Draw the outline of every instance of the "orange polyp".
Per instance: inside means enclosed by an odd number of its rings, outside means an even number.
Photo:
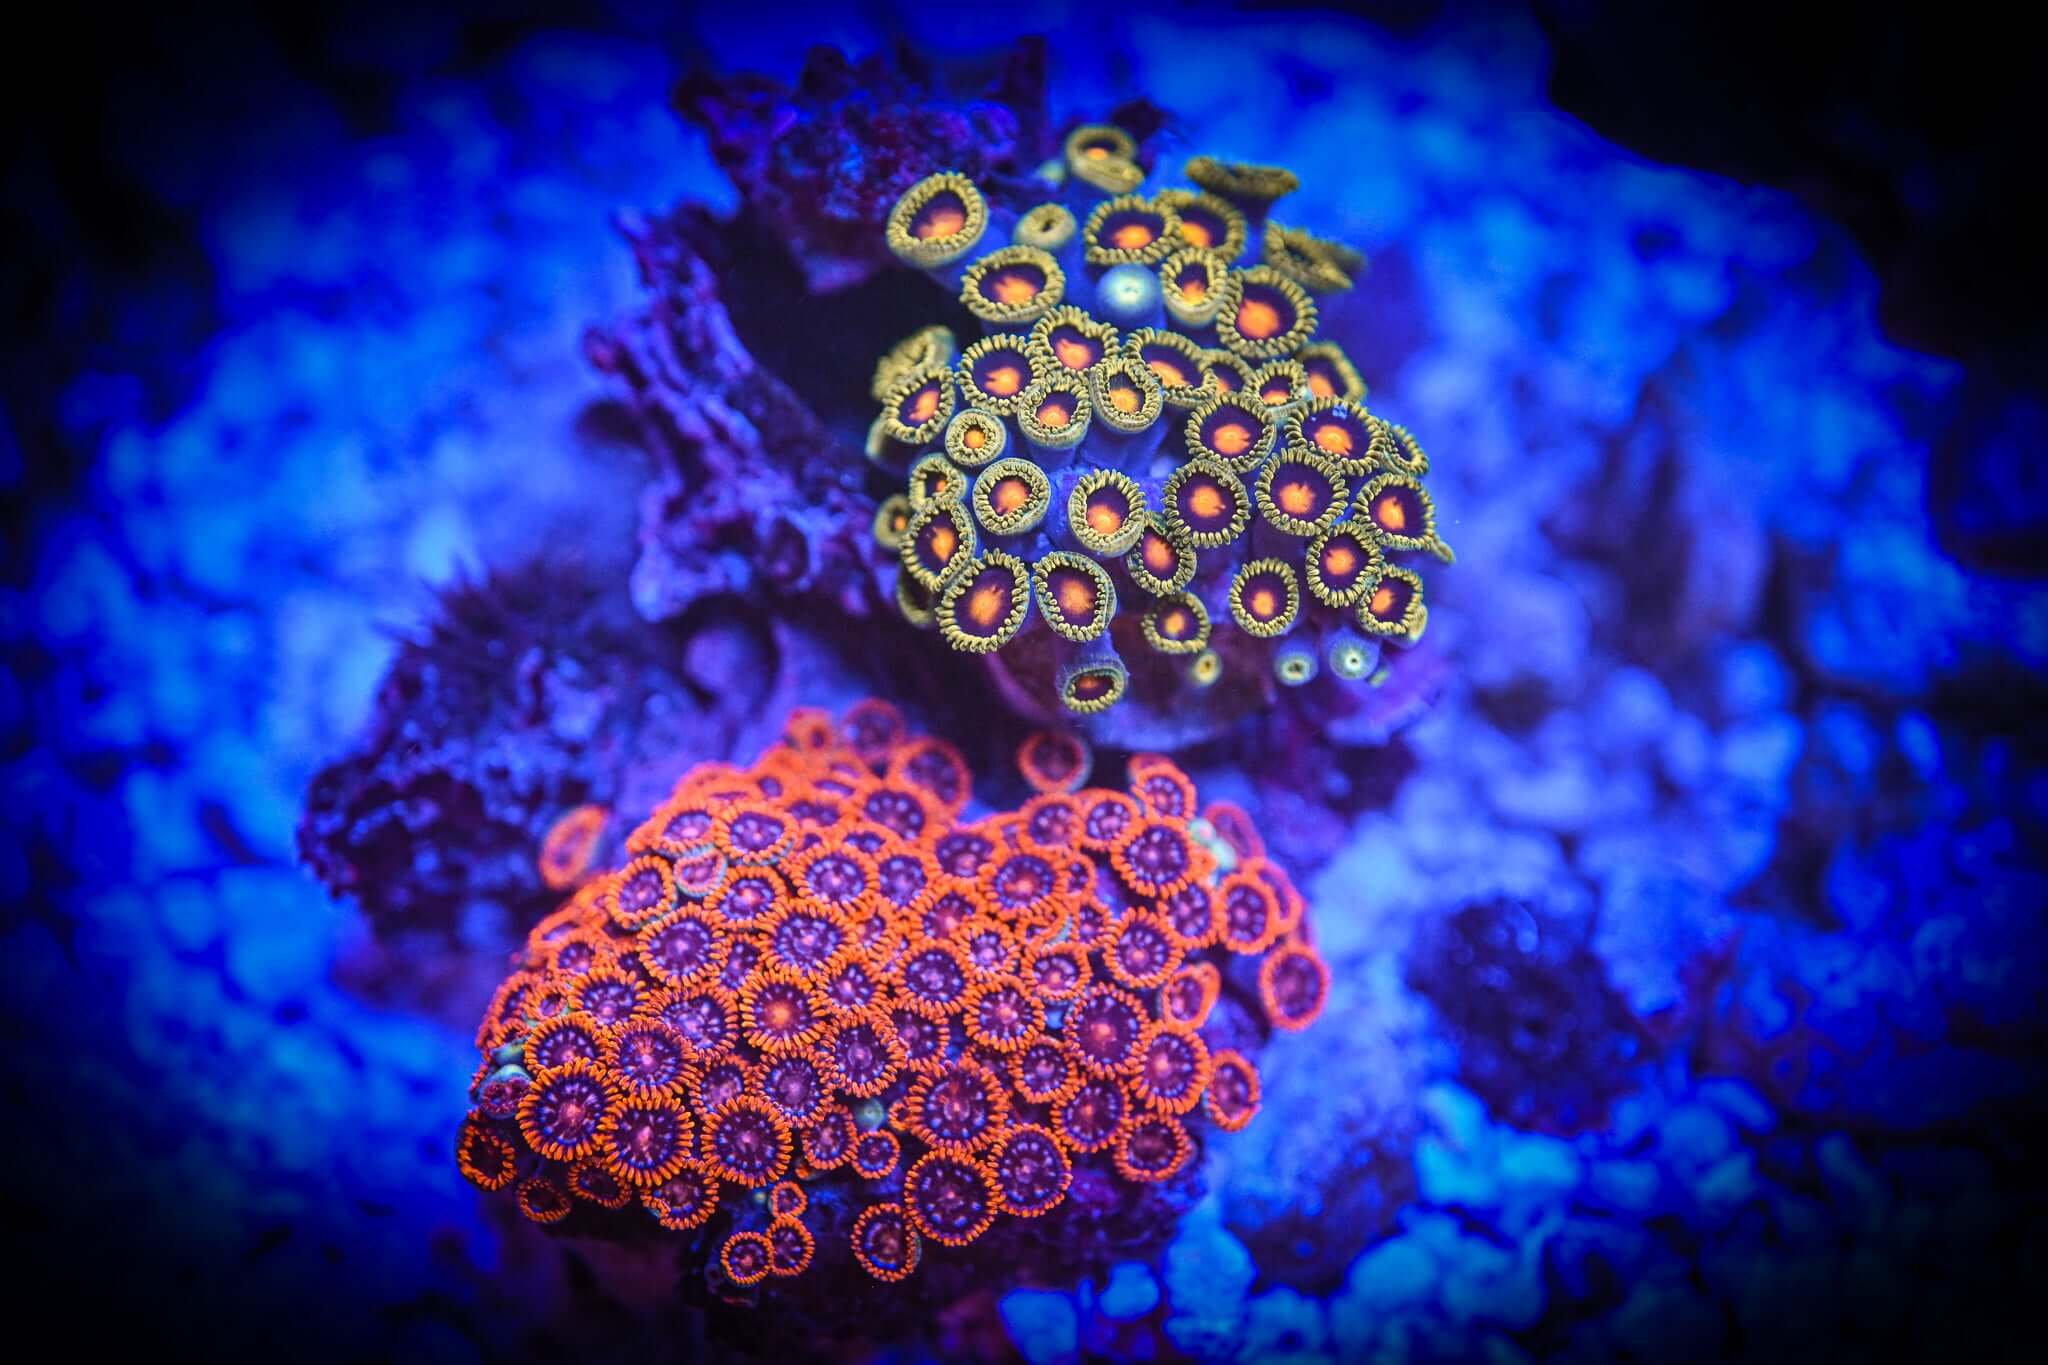
[[[1160,578],[1168,578],[1177,566],[1177,554],[1171,544],[1162,537],[1148,534],[1144,545],[1143,560],[1147,568]]]
[[[1196,484],[1189,492],[1189,506],[1197,516],[1206,520],[1222,519],[1228,515],[1228,505],[1221,489],[1212,484]]]
[[[1033,279],[1024,272],[1016,270],[1007,270],[998,273],[989,279],[988,285],[995,300],[1002,304],[1016,306],[1028,304],[1037,297],[1042,287],[1041,282]]]
[[[1182,235],[1191,245],[1202,248],[1210,247],[1216,242],[1208,224],[1198,221],[1183,218],[1182,223]]]
[[[1062,428],[1068,425],[1072,417],[1071,410],[1056,400],[1050,400],[1040,406],[1036,414],[1038,421],[1047,428]]]
[[[942,563],[950,560],[956,550],[958,542],[957,534],[952,527],[943,523],[935,523],[928,541],[928,545],[934,557]]]
[[[1319,370],[1312,370],[1309,375],[1309,385],[1312,395],[1318,398],[1337,397],[1337,390],[1326,374]]]
[[[998,587],[990,585],[974,589],[968,596],[967,615],[978,625],[991,629],[1001,624],[1009,606],[1010,594]]]
[[[966,208],[953,196],[942,196],[931,203],[919,215],[912,228],[913,236],[925,240],[954,236],[963,229],[967,220]]]
[[[1395,533],[1405,532],[1407,525],[1407,515],[1405,507],[1397,496],[1390,494],[1379,499],[1375,505],[1375,521],[1385,530]]]
[[[1114,507],[1105,502],[1098,501],[1089,503],[1086,514],[1086,519],[1091,529],[1105,536],[1113,535],[1123,527],[1125,520],[1124,514]]]
[[[1083,700],[1090,700],[1103,695],[1111,688],[1113,680],[1109,676],[1099,673],[1091,673],[1080,676],[1073,680],[1072,688],[1075,696]]]
[[[1124,413],[1138,413],[1142,407],[1142,397],[1137,387],[1128,380],[1119,378],[1111,382],[1107,394],[1111,406]]]
[[[1260,299],[1246,298],[1241,303],[1236,316],[1236,328],[1241,335],[1256,340],[1263,340],[1277,335],[1284,330],[1280,311],[1271,303]]]
[[[1128,250],[1139,250],[1151,244],[1156,236],[1151,227],[1141,222],[1132,222],[1118,227],[1111,233],[1111,245],[1119,249]]]
[[[1109,149],[1102,146],[1090,146],[1084,149],[1084,153],[1087,157],[1098,159],[1108,157]]]
[[[1268,404],[1277,406],[1291,401],[1292,395],[1290,389],[1283,384],[1268,385],[1261,393],[1262,400]]]
[[[939,393],[935,387],[927,386],[914,395],[909,406],[906,418],[907,425],[921,426],[935,414],[939,406]]]
[[[1187,371],[1173,358],[1147,358],[1146,363],[1165,384],[1172,387],[1188,387]]]
[[[545,836],[538,862],[543,879],[551,889],[562,890],[574,884],[587,869],[607,819],[606,808],[593,804],[586,804],[575,808],[556,821]]]
[[[1208,280],[1206,274],[1198,269],[1185,272],[1176,282],[1183,296],[1191,301],[1199,301],[1205,298],[1208,291]]]
[[[1275,501],[1288,515],[1301,519],[1308,519],[1314,515],[1319,498],[1318,490],[1305,481],[1291,480],[1278,486],[1275,491]]]
[[[1023,507],[1030,501],[1031,489],[1022,478],[1004,478],[997,483],[990,501],[997,511],[1007,514],[1014,512]]]
[[[1087,619],[1093,616],[1096,604],[1096,597],[1093,587],[1084,579],[1077,575],[1060,584],[1057,595],[1061,610],[1071,618]]]
[[[1354,445],[1350,431],[1342,424],[1331,422],[1319,426],[1313,436],[1314,444],[1324,453],[1341,456],[1350,454]]]
[[[1192,621],[1189,613],[1181,609],[1175,609],[1165,614],[1161,619],[1160,624],[1163,634],[1172,639],[1185,639],[1190,632]]]
[[[1350,545],[1339,542],[1327,547],[1323,559],[1323,570],[1326,575],[1337,578],[1345,577],[1353,573],[1358,563],[1358,557]]]
[[[1262,587],[1253,590],[1247,599],[1247,606],[1252,615],[1262,620],[1276,617],[1281,607],[1281,602],[1277,593],[1270,588]]]
[[[1014,365],[996,365],[981,379],[981,387],[987,392],[998,397],[1008,397],[1018,392],[1024,385],[1024,372]]]
[[[1094,352],[1085,340],[1064,334],[1055,338],[1053,346],[1056,357],[1063,366],[1074,370],[1084,370],[1094,363]]]
[[[1392,611],[1394,604],[1394,593],[1391,587],[1382,584],[1373,592],[1369,609],[1376,616],[1386,616]]]
[[[1217,426],[1210,437],[1211,448],[1227,456],[1241,455],[1254,444],[1254,437],[1246,427],[1236,422],[1225,422]]]
[[[988,439],[985,431],[978,427],[968,427],[962,437],[962,443],[972,449],[978,449],[985,445]]]

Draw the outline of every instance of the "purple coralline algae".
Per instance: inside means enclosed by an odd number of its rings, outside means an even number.
[[[1464,906],[1425,931],[1408,968],[1408,984],[1433,1003],[1456,1048],[1458,1077],[1501,1120],[1517,1128],[1571,1137],[1603,1125],[1614,1102],[1640,1085],[1636,1070],[1656,1055],[1653,1039],[1608,979],[1605,965],[1586,940],[1583,927],[1533,904],[1499,897]]]
[[[759,721],[734,703],[733,684],[745,678],[756,701],[788,692],[787,641],[773,623],[702,612],[688,623],[646,623],[635,614],[620,583],[619,563],[567,555],[496,571],[442,591],[426,629],[402,642],[375,699],[372,723],[356,751],[327,765],[310,782],[297,834],[300,856],[330,891],[358,903],[378,937],[492,944],[525,930],[591,865],[607,862],[625,836],[617,821],[597,821],[576,849],[573,821],[590,822],[590,812],[642,807],[666,792],[677,756],[723,757],[730,745],[752,742]],[[579,865],[565,869],[553,861],[573,854]]]
[[[717,227],[702,211],[686,208],[666,220],[627,219],[623,225],[651,299],[645,311],[623,327],[588,333],[584,349],[597,368],[622,380],[639,443],[653,467],[653,479],[642,494],[639,561],[632,575],[633,602],[650,621],[675,617],[706,597],[811,594],[826,611],[871,615],[874,604],[873,502],[862,492],[850,459],[834,458],[835,438],[782,379],[758,363],[739,338],[720,292],[719,272],[706,257]]]
[[[685,118],[706,132],[717,164],[740,189],[748,224],[781,244],[817,293],[853,286],[892,262],[876,232],[894,200],[936,165],[954,165],[1001,193],[1028,195],[1030,174],[1055,147],[1046,104],[1045,41],[1033,37],[1004,50],[991,69],[934,65],[906,46],[892,60],[877,54],[854,64],[834,48],[813,48],[793,86],[761,75],[694,73],[678,84],[674,103]]]

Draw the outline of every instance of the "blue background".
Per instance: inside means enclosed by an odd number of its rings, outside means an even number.
[[[1369,252],[1359,356],[1375,403],[1424,435],[1458,567],[1431,576],[1458,681],[1405,739],[1399,784],[1329,837],[1308,884],[1336,979],[1330,1014],[1268,1054],[1268,1107],[1249,1131],[1211,1145],[1210,1194],[1160,1263],[1004,1300],[1005,1346],[1033,1359],[1172,1351],[1245,1359],[1767,1354],[1799,1333],[1816,1350],[1963,1349],[2039,1281],[2041,1202],[2026,1169],[2039,1118],[2048,770],[2032,724],[2048,642],[2048,590],[1966,551],[2040,526],[2042,409],[1963,363],[1904,350],[1878,327],[1876,278],[1845,230],[1784,194],[1639,159],[1550,107],[1546,40],[1530,20],[1479,14],[1398,32],[1319,16],[1158,15],[1051,8],[1054,112],[1088,116],[1141,94],[1176,114],[1188,150],[1289,165],[1303,177],[1290,217]],[[15,1125],[8,1216],[52,1292],[327,1354],[451,1357],[579,1348],[576,1276],[555,1247],[465,1186],[449,1154],[474,1062],[459,1000],[391,1005],[336,978],[369,931],[296,865],[292,832],[312,772],[351,746],[400,632],[432,614],[431,591],[583,525],[627,525],[640,469],[575,421],[605,391],[578,349],[584,327],[633,310],[639,291],[610,213],[736,198],[665,97],[684,62],[793,76],[802,52],[741,14],[677,24],[625,11],[477,46],[457,27],[369,18],[320,62],[375,79],[373,103],[339,101],[308,59],[250,31],[209,32],[207,59],[103,109],[137,249],[42,280],[57,333],[15,355],[0,480],[13,496],[0,603],[6,1092]],[[1504,895],[1536,906],[1499,922],[1587,1033],[1616,1009],[1670,1031],[1619,1059],[1595,1037],[1547,1069],[1428,986],[1458,962],[1444,926]],[[903,32],[934,51],[983,51],[1004,34],[979,8],[901,18],[844,7],[780,17],[805,39],[865,53]],[[43,245],[83,234],[57,176],[30,152],[8,187],[17,215]],[[1345,803],[1335,787],[1256,814],[1293,821]],[[194,72],[250,72],[233,96]],[[1224,764],[1204,788],[1251,796]],[[940,1332],[907,1352],[960,1352]]]

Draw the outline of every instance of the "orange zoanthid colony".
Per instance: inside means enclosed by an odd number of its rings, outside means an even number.
[[[1034,795],[1018,809],[966,819],[972,776],[950,744],[910,732],[891,705],[857,702],[836,724],[824,712],[794,712],[782,740],[750,767],[700,765],[628,839],[625,865],[589,881],[531,933],[477,1033],[482,1060],[457,1152],[462,1171],[485,1190],[509,1189],[528,1218],[551,1224],[587,1208],[713,1234],[720,1271],[738,1286],[801,1274],[821,1252],[821,1203],[836,1209],[835,1247],[884,1282],[910,1276],[925,1245],[964,1247],[1002,1217],[1037,1218],[1061,1205],[1079,1162],[1101,1163],[1129,1182],[1164,1182],[1189,1167],[1202,1129],[1238,1130],[1259,1108],[1260,1074],[1251,1059],[1204,1036],[1222,993],[1272,1029],[1300,1030],[1321,1012],[1329,983],[1299,894],[1235,806],[1199,808],[1190,778],[1161,756],[1134,757],[1125,789],[1084,788],[1089,754],[1072,736],[1034,735],[1018,756]]]

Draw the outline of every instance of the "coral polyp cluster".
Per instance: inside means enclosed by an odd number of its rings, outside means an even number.
[[[1365,385],[1340,346],[1318,339],[1315,294],[1350,288],[1364,261],[1355,251],[1271,220],[1270,206],[1297,184],[1288,171],[1195,158],[1186,167],[1194,186],[1138,193],[1145,177],[1129,134],[1100,124],[1070,134],[1054,200],[1012,214],[955,171],[932,173],[897,200],[885,232],[891,251],[952,289],[982,332],[965,345],[947,328],[925,328],[880,360],[872,389],[882,408],[869,437],[869,456],[907,480],[876,525],[877,538],[900,559],[897,605],[912,622],[934,627],[955,650],[995,656],[1008,689],[1086,717],[1139,693],[1168,711],[1234,677],[1248,706],[1326,675],[1345,688],[1383,681],[1382,647],[1413,645],[1428,623],[1418,559],[1452,559],[1423,480],[1429,461],[1413,434],[1367,409]]]
[[[779,743],[753,766],[700,765],[627,841],[628,860],[535,927],[481,1023],[473,1110],[458,1141],[462,1171],[484,1189],[511,1189],[527,1217],[552,1224],[584,1208],[680,1233],[707,1229],[706,1256],[729,1287],[802,1274],[815,1257],[854,1261],[879,1281],[909,1276],[927,1243],[950,1249],[975,1242],[1001,1217],[1035,1219],[1061,1206],[1075,1180],[1154,1185],[1189,1171],[1202,1128],[1241,1129],[1259,1107],[1258,1045],[1271,1030],[1301,1030],[1320,1014],[1329,984],[1299,894],[1234,806],[1199,812],[1193,782],[1162,756],[1134,757],[1126,790],[1083,788],[1091,758],[1072,736],[1036,735],[1018,755],[1033,796],[1018,809],[967,820],[972,775],[949,744],[910,733],[893,706],[867,700],[840,718],[798,711]]]

